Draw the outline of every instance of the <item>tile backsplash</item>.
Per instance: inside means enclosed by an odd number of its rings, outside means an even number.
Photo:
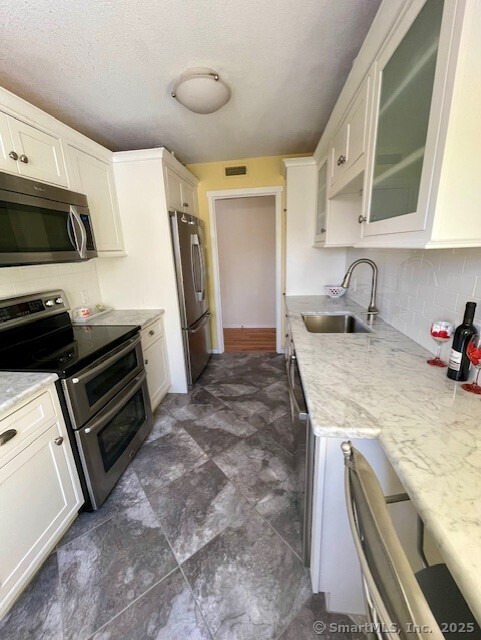
[[[90,260],[86,262],[23,266],[19,267],[10,267],[0,268],[0,298],[8,298],[13,296],[56,289],[63,289],[66,294],[70,307],[74,308],[85,304],[82,295],[83,291],[91,304],[101,300],[96,264],[96,260]]]
[[[347,267],[357,258],[368,257],[375,261],[379,269],[378,297],[377,301],[381,317],[387,322],[429,350],[434,353],[436,346],[429,334],[430,324],[433,320],[444,319],[457,325],[462,321],[465,305],[469,299],[478,303],[475,324],[481,325],[481,249],[429,250],[366,250],[348,249],[347,254]],[[372,273],[369,266],[360,265],[354,272],[348,296],[363,306],[368,306]],[[449,353],[450,342],[443,347],[444,358]]]

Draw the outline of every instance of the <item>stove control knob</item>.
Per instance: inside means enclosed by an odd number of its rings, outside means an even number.
[[[50,307],[54,306],[54,301],[52,300],[48,300],[45,303],[45,305],[46,307]]]
[[[59,305],[63,304],[63,298],[61,297],[57,297],[55,300],[55,304]]]

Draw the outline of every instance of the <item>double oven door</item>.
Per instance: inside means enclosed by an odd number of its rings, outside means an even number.
[[[135,336],[99,360],[62,382],[72,425],[92,508],[97,509],[105,500],[152,428],[152,415],[139,336]]]

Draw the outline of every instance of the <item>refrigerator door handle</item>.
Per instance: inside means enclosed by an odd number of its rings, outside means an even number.
[[[189,334],[195,334],[197,333],[209,322],[211,315],[210,313],[206,313],[200,320],[199,322],[193,325],[193,327],[188,330]]]
[[[194,289],[196,300],[200,302],[204,299],[203,282],[203,274],[202,255],[200,247],[200,243],[198,234],[192,234],[190,243],[191,247],[191,266]]]
[[[201,286],[202,298],[200,299],[204,300],[205,298],[205,259],[203,247],[201,241],[202,235],[200,235],[199,238],[199,252],[201,272]]]

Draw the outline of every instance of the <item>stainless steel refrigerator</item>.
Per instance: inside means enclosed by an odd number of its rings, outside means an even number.
[[[203,233],[203,222],[195,216],[174,210],[170,210],[170,217],[180,310],[187,375],[189,385],[193,384],[203,371],[210,357],[210,350],[209,305],[206,290],[207,285]]]

